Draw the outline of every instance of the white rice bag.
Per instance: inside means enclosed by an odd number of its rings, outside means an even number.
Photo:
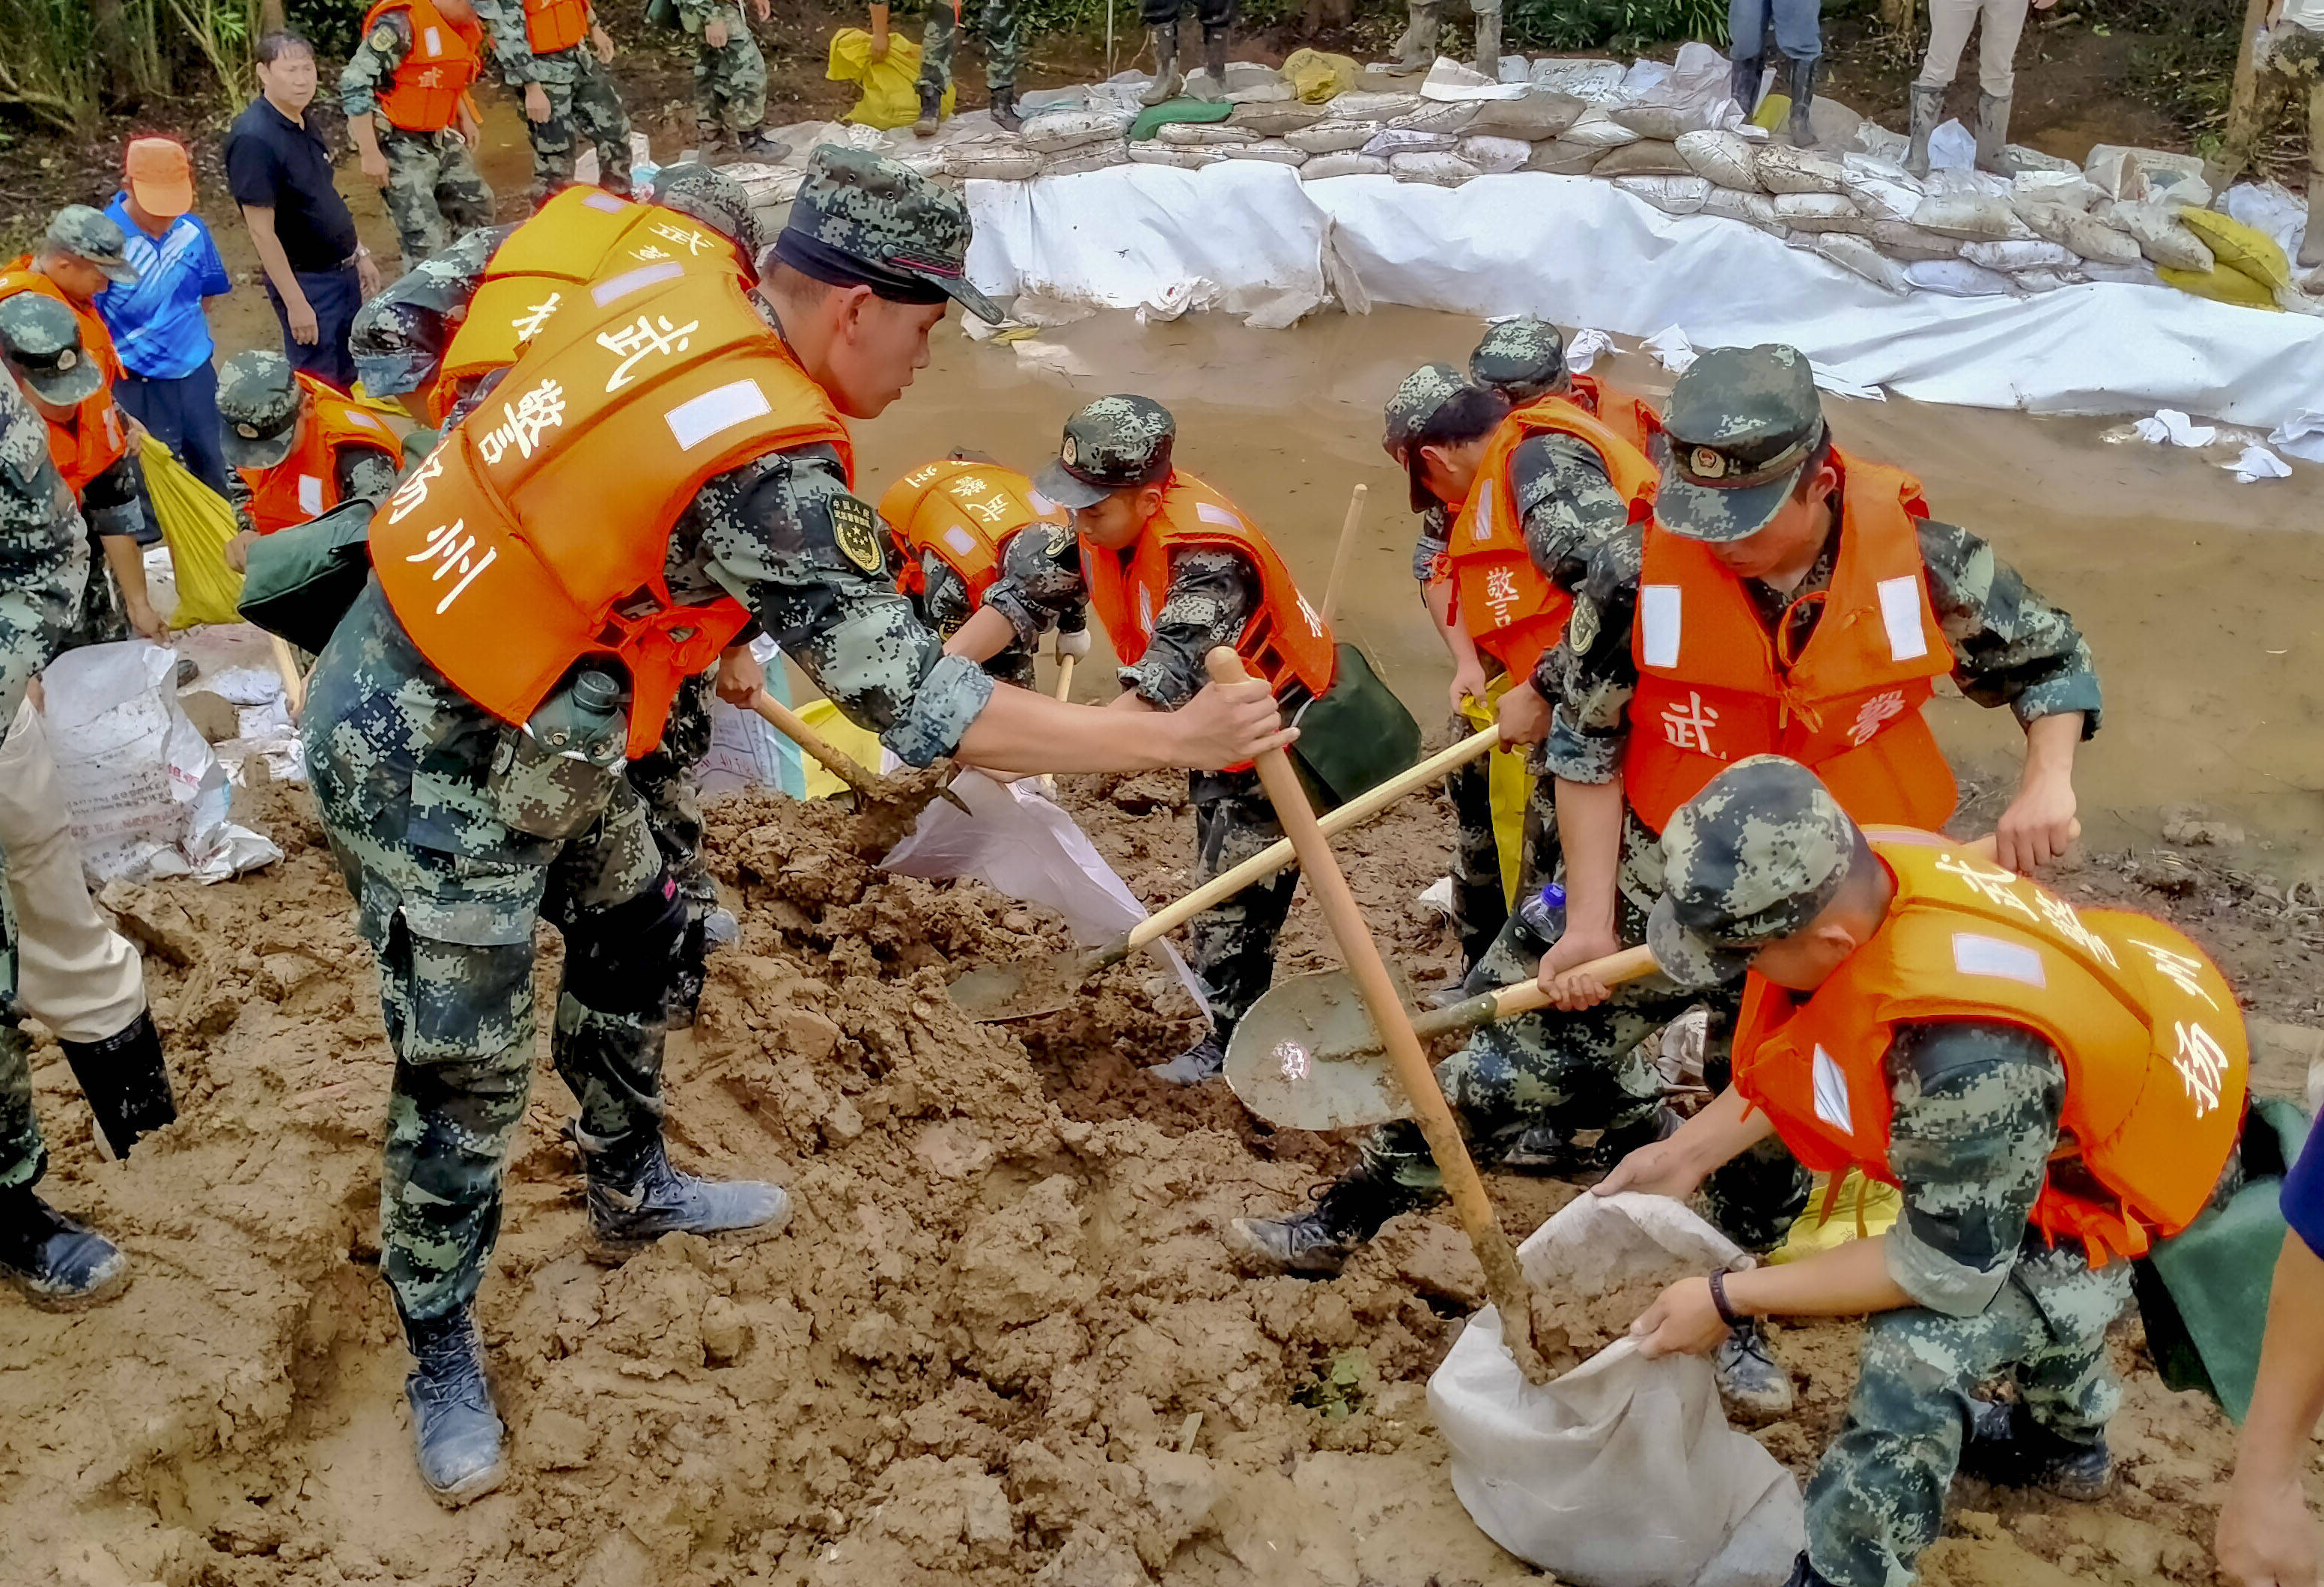
[[[1640,141],[1642,134],[1610,119],[1602,108],[1593,106],[1560,135],[1557,141],[1572,145],[1582,145],[1609,149]]]
[[[1894,293],[1904,294],[1910,287],[1904,266],[1882,254],[1861,237],[1829,233],[1813,237],[1812,249],[1835,263]]]
[[[1157,129],[1156,141],[1173,146],[1225,146],[1260,142],[1260,134],[1245,128],[1218,124],[1168,123]]]
[[[2010,278],[2018,291],[2030,295],[2053,291],[2079,283],[2079,272],[2064,272],[2051,270],[2036,270],[2016,272]]]
[[[1774,193],[1842,193],[1848,173],[1841,161],[1812,150],[1801,150],[1784,143],[1769,143],[1757,151],[1754,171],[1760,186]]]
[[[1388,119],[1390,126],[1432,133],[1460,134],[1475,119],[1478,107],[1474,102],[1449,102],[1445,103],[1425,103],[1415,110]]]
[[[1962,258],[1915,261],[1904,266],[1905,280],[1916,289],[1954,297],[2006,296],[2013,294],[2013,282],[2007,275],[1976,265]]]
[[[1125,120],[1102,110],[1060,110],[1028,118],[1020,134],[1027,146],[1047,153],[1054,153],[1107,139],[1121,139],[1126,125]]]
[[[1621,103],[1621,88],[1629,69],[1624,62],[1601,59],[1563,59],[1545,57],[1534,60],[1531,76],[1536,86],[1563,93],[1593,104],[1609,105]]]
[[[1614,179],[1615,186],[1674,216],[1694,215],[1702,210],[1712,189],[1712,184],[1701,176],[1624,176]]]
[[[2118,265],[2086,257],[2081,272],[2091,281],[2118,284],[2157,285],[2162,283],[2153,264],[2142,255],[2133,264]]]
[[[2135,264],[2143,258],[2136,239],[2092,216],[2064,204],[2029,202],[2017,205],[2019,216],[2041,238],[2065,247],[2080,258],[2118,265]]]
[[[2002,241],[2030,235],[2006,201],[1997,198],[1936,194],[1923,200],[1911,217],[1912,224],[1924,229],[1970,241]]]
[[[1961,256],[1971,263],[2014,275],[2027,271],[2072,269],[2080,263],[2079,257],[2061,245],[2037,238],[2033,240],[1969,242],[1961,250]]]
[[[1532,144],[1533,152],[1524,169],[1530,171],[1565,175],[1587,175],[1608,152],[1602,147],[1568,143],[1563,139],[1552,139]]]
[[[2011,200],[2022,214],[2028,205],[2061,205],[2077,211],[2087,212],[2094,203],[2109,196],[2082,176],[2079,171],[2061,171],[2037,170],[2019,171],[2012,181]]]
[[[1421,108],[1425,101],[1414,94],[1364,92],[1350,92],[1328,101],[1328,115],[1334,119],[1352,121],[1377,120],[1384,122],[1410,114]]]
[[[1471,134],[1460,139],[1455,152],[1485,174],[1510,172],[1521,169],[1533,154],[1533,144],[1521,140],[1499,136]]]
[[[1776,218],[1773,199],[1764,193],[1715,187],[1707,194],[1702,213],[1743,222],[1782,236],[1788,236],[1790,228]]]
[[[1884,253],[1904,261],[1941,261],[1957,258],[1963,245],[1962,240],[1905,222],[1874,220],[1867,223],[1861,235]]]
[[[1383,130],[1383,124],[1372,121],[1362,122],[1327,120],[1284,134],[1286,142],[1314,155],[1359,150]]]
[[[1225,158],[1223,149],[1206,146],[1174,146],[1150,141],[1126,145],[1130,162],[1165,165],[1183,169],[1200,169]]]
[[[1852,200],[1843,195],[1822,193],[1785,193],[1775,196],[1772,201],[1775,217],[1794,231],[1815,233],[1841,232],[1860,233],[1864,224]]]
[[[1392,155],[1388,161],[1389,171],[1397,180],[1451,187],[1459,186],[1480,174],[1477,168],[1457,155],[1447,152],[1407,152]]]
[[[1354,152],[1336,152],[1313,156],[1299,170],[1304,180],[1315,180],[1342,176],[1388,174],[1390,168],[1388,160]]]
[[[2135,240],[2145,257],[2161,266],[2206,272],[2216,267],[2216,260],[2209,245],[2178,219],[2178,206],[2166,200],[2116,204],[2109,217]]]
[[[1224,148],[1219,152],[1229,160],[1259,161],[1290,166],[1303,165],[1310,157],[1306,152],[1281,140],[1268,140],[1263,142]]]
[[[1694,173],[1710,180],[1716,187],[1743,191],[1757,191],[1760,186],[1756,173],[1757,152],[1750,143],[1732,131],[1692,131],[1675,138],[1675,146]]]
[[[1404,154],[1450,152],[1457,146],[1458,139],[1449,134],[1432,133],[1388,126],[1361,146],[1361,152],[1385,158]]]

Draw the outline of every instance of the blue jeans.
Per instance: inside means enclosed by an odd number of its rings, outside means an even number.
[[[1750,60],[1762,56],[1770,10],[1778,47],[1784,55],[1799,60],[1820,57],[1820,0],[1729,0],[1731,48],[1735,60]]]
[[[302,345],[292,337],[287,310],[271,279],[265,281],[266,293],[281,326],[284,355],[295,369],[313,374],[344,392],[351,389],[357,376],[347,342],[354,317],[363,303],[357,269],[351,263],[331,271],[294,272],[299,285],[315,316],[318,337],[313,345]]]
[[[171,450],[178,459],[209,488],[222,495],[226,494],[227,467],[221,448],[215,368],[206,361],[187,375],[171,379],[154,379],[129,374],[115,383],[115,395],[120,406]]]

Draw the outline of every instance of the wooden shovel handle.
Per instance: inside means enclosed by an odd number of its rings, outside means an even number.
[[[1327,627],[1335,614],[1368,492],[1367,484],[1358,484],[1353,488],[1329,575],[1320,615]]]
[[[305,681],[289,644],[278,635],[269,634],[273,661],[284,686],[287,713],[295,720],[302,710],[305,693]]]
[[[1055,697],[1061,702],[1067,701],[1075,665],[1075,657],[1070,654],[1060,653],[1058,657],[1059,674]]]
[[[1258,756],[1256,768],[1277,818],[1298,855],[1310,888],[1322,909],[1351,978],[1355,981],[1485,1275],[1487,1293],[1499,1311],[1503,1342],[1529,1382],[1545,1382],[1550,1375],[1534,1346],[1530,1288],[1486,1195],[1482,1183],[1388,969],[1287,755],[1278,748]],[[1230,684],[1247,680],[1247,670],[1232,649],[1222,646],[1210,651],[1205,663],[1213,682]]]
[[[868,793],[877,788],[878,779],[865,768],[829,743],[788,708],[761,689],[752,702],[755,712],[853,789],[860,793]]]

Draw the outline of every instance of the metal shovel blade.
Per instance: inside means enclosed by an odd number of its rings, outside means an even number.
[[[953,1001],[973,1021],[995,1022],[1032,1018],[1068,1007],[1079,991],[1089,955],[1069,951],[1033,961],[975,965],[954,980],[947,988]]]
[[[1250,1112],[1276,1126],[1322,1131],[1368,1126],[1411,1116],[1411,1107],[1393,1072],[1357,987],[1346,972],[1334,970],[1281,980],[1252,1006],[1230,1038],[1225,1074],[1231,1089]]]

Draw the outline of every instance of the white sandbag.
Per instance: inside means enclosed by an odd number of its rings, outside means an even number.
[[[2161,266],[2205,272],[2216,267],[2216,259],[2209,246],[2178,219],[2178,206],[2161,200],[2116,204],[2108,216],[2135,240],[2145,257]]]
[[[1524,169],[1528,171],[1563,175],[1587,175],[1608,151],[1600,146],[1569,143],[1561,138],[1545,141],[1533,145],[1533,152]]]
[[[2083,170],[2085,179],[2109,198],[2130,202],[2141,201],[2147,196],[2145,180],[2129,148],[2101,144],[2094,146],[2086,159]]]
[[[1672,142],[1644,139],[1606,151],[1592,170],[1593,175],[1602,179],[1647,175],[1687,176],[1694,174]]]
[[[1472,103],[1487,100],[1520,97],[1526,90],[1526,84],[1506,81],[1497,76],[1489,76],[1443,55],[1438,55],[1419,88],[1422,98],[1439,103]]]
[[[2065,171],[2026,171],[2016,173],[2012,182],[2011,199],[2022,215],[2028,205],[2059,205],[2086,214],[2094,203],[2108,196],[2075,169]]]
[[[1070,175],[1107,169],[1129,163],[1127,145],[1119,140],[1083,145],[1061,154],[1050,156],[1044,163],[1041,173],[1044,177]]]
[[[2013,283],[2008,276],[1971,263],[1962,258],[1916,261],[1904,266],[1905,279],[1914,288],[1952,297],[2009,296],[2013,291]]]
[[[1329,120],[1286,134],[1285,142],[1313,155],[1360,150],[1383,129],[1382,124],[1373,121],[1361,122]]]
[[[1225,157],[1225,150],[1213,146],[1172,146],[1155,142],[1130,143],[1127,147],[1128,160],[1133,163],[1167,165],[1180,169],[1194,170],[1214,163]]]
[[[1486,174],[1506,173],[1522,169],[1532,155],[1533,144],[1519,139],[1471,134],[1458,140],[1455,152]]]
[[[1097,110],[1065,110],[1038,115],[1027,120],[1019,135],[1028,147],[1047,153],[1058,152],[1108,139],[1120,139],[1127,123],[1111,114]]]
[[[1702,112],[1689,107],[1649,103],[1622,106],[1609,112],[1610,118],[1639,134],[1642,137],[1669,142],[1687,134],[1705,130],[1707,118]]]
[[[1764,193],[1718,187],[1713,187],[1706,198],[1702,213],[1740,221],[1787,237],[1790,229],[1776,218],[1773,198]]]
[[[1427,103],[1414,110],[1388,119],[1389,126],[1429,133],[1461,134],[1474,120],[1479,107],[1473,103]]]
[[[1361,147],[1362,152],[1384,158],[1407,153],[1451,152],[1456,146],[1459,139],[1449,134],[1433,133],[1388,126]]]
[[[1040,172],[1043,159],[1038,152],[1019,147],[985,143],[954,144],[945,152],[945,175],[958,180],[985,180],[1019,181],[1029,180]]]
[[[1861,122],[1849,143],[1849,150],[1901,168],[1909,152],[1909,139],[1905,134],[1894,132],[1872,120],[1866,119]]]
[[[1284,103],[1239,104],[1231,114],[1227,125],[1246,128],[1264,137],[1279,137],[1328,117],[1325,106],[1291,100]]]
[[[2137,242],[2127,234],[2066,204],[2021,202],[2016,208],[2021,219],[2043,239],[2065,247],[2079,257],[2120,265],[2136,263],[2142,256]]]
[[[1648,1362],[1624,1339],[1545,1387],[1528,1387],[1500,1343],[1499,1315],[1489,1306],[1473,1317],[1428,1384],[1429,1411],[1452,1451],[1452,1484],[1477,1526],[1512,1554],[1569,1582],[1607,1587],[1779,1587],[1805,1536],[1797,1484],[1766,1449],[1727,1425],[1707,1357],[1676,1355]],[[1678,1202],[1635,1195],[1577,1197],[1519,1247],[1520,1264],[1540,1292],[1594,1296],[1670,1272],[1707,1272],[1738,1259],[1735,1247]]]
[[[1389,174],[1389,162],[1385,159],[1355,152],[1336,152],[1313,156],[1299,170],[1303,180],[1317,180],[1342,176]]]
[[[1864,224],[1852,199],[1840,194],[1795,192],[1777,194],[1772,201],[1775,214],[1781,222],[1794,231],[1822,233],[1860,232]]]
[[[2011,277],[2014,285],[2020,293],[2030,296],[2079,284],[2079,272],[2043,269],[2014,272]]]
[[[1861,234],[1877,247],[1892,257],[1907,261],[1923,260],[1935,261],[1957,258],[1963,245],[1961,239],[1923,228],[1907,222],[1875,221],[1868,222]]]
[[[1858,170],[1851,163],[1842,190],[1854,201],[1859,213],[1868,220],[1910,221],[1924,195],[1909,178],[1893,180],[1885,175]]]
[[[2116,264],[2093,257],[2086,257],[2081,272],[2093,281],[2131,285],[2162,285],[2154,265],[2142,254],[2130,264]]]
[[[1157,129],[1156,141],[1173,146],[1223,146],[1260,142],[1260,134],[1246,128],[1218,124],[1168,123]]]
[[[1842,193],[1848,172],[1840,160],[1813,150],[1800,150],[1783,143],[1771,143],[1758,150],[1754,169],[1759,185],[1775,193]]]
[[[2029,240],[1971,242],[1961,248],[1961,256],[1976,265],[2012,274],[2025,271],[2071,269],[2080,263],[2080,257],[2060,245],[2038,239]]]
[[[1837,264],[1892,292],[1902,294],[1911,290],[1904,266],[1881,254],[1862,237],[1827,231],[1812,238],[1813,250]]]
[[[1306,152],[1281,140],[1269,140],[1259,143],[1222,148],[1218,152],[1228,160],[1263,161],[1287,166],[1302,166],[1310,157]]]
[[[1391,155],[1388,161],[1390,174],[1401,181],[1413,181],[1449,187],[1458,186],[1481,174],[1474,165],[1454,154],[1447,152],[1406,152]]]
[[[2187,175],[2168,172],[2167,179],[2149,173],[2149,200],[2199,208],[2209,208],[2214,196],[2211,189],[2200,175]]]
[[[1756,173],[1757,151],[1743,138],[1732,131],[1702,130],[1687,133],[1674,139],[1674,146],[1694,173],[1706,179],[1716,187],[1742,191],[1758,190],[1760,185]]]
[[[1700,213],[1712,190],[1712,184],[1700,176],[1645,175],[1614,178],[1615,186],[1670,214],[1683,216]]]
[[[1534,143],[1559,135],[1577,121],[1589,106],[1581,98],[1563,94],[1537,89],[1518,99],[1484,102],[1478,106],[1476,116],[1466,128],[1471,134],[1513,137]]]
[[[1932,194],[1916,208],[1910,220],[1916,226],[1969,241],[2003,241],[2027,232],[2006,200],[1995,198]]]
[[[2080,176],[2080,167],[2072,161],[2021,144],[2006,143],[2003,150],[2003,163],[2020,173],[2026,171]]]
[[[1626,63],[1609,60],[1543,58],[1534,60],[1531,76],[1535,87],[1569,95],[1593,105],[1612,105],[1621,103],[1621,88],[1629,69]]]
[[[1398,116],[1408,115],[1419,109],[1424,103],[1417,95],[1398,93],[1351,92],[1339,96],[1327,103],[1330,118],[1351,121],[1377,120],[1384,123]]]
[[[1610,149],[1639,141],[1643,135],[1610,119],[1602,108],[1594,106],[1559,135],[1558,141],[1568,144],[1594,146],[1603,149]]]

